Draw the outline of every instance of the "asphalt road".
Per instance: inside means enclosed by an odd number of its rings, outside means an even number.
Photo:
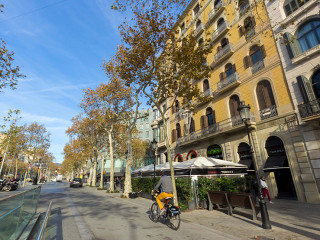
[[[50,200],[53,200],[52,215],[47,228],[46,239],[87,240],[87,239],[108,240],[127,239],[131,240],[150,239],[168,240],[173,239],[177,240],[181,239],[185,240],[190,239],[237,239],[229,235],[189,221],[184,221],[182,215],[182,221],[179,230],[175,231],[171,229],[165,224],[160,222],[156,223],[152,222],[149,218],[149,212],[150,206],[144,201],[125,199],[120,198],[112,194],[106,194],[105,191],[99,191],[90,187],[76,188],[69,188],[68,183],[57,183],[53,182],[42,185],[41,194],[38,211],[44,212],[49,204]]]

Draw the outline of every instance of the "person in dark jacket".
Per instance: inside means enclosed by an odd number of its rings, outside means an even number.
[[[154,188],[152,191],[152,193],[158,189],[160,186],[161,188],[161,193],[157,196],[156,200],[158,204],[160,211],[160,215],[162,215],[165,211],[165,210],[161,201],[162,200],[166,198],[173,198],[173,190],[171,177],[169,176],[164,175],[162,171],[161,176],[161,177],[158,183]],[[164,202],[165,204],[170,200],[165,200]]]

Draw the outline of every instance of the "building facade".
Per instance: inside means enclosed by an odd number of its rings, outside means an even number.
[[[278,0],[276,1],[267,1],[265,2],[275,38],[279,39],[277,45],[280,57],[288,84],[293,103],[297,113],[297,124],[293,127],[298,135],[294,138],[299,167],[307,201],[320,203],[319,197],[320,181],[320,110],[319,106],[320,100],[320,14],[320,1],[316,0]]]
[[[300,201],[317,202],[317,197],[319,193],[314,180],[312,186],[312,168],[310,164],[301,165],[301,155],[304,150],[305,142],[298,128],[299,122],[280,59],[277,46],[264,2],[260,0],[241,0],[237,1],[221,0],[209,0],[205,1],[193,0],[186,9],[176,25],[178,31],[177,38],[182,38],[191,33],[197,38],[199,46],[205,41],[209,41],[212,47],[212,53],[207,56],[207,61],[213,69],[210,78],[192,82],[197,84],[203,95],[213,97],[209,102],[201,103],[194,100],[197,106],[192,112],[182,107],[179,100],[175,102],[169,101],[172,107],[169,118],[169,134],[173,151],[171,155],[175,161],[184,161],[199,156],[207,156],[246,164],[252,172],[266,177],[272,197],[296,199]],[[251,153],[247,132],[238,112],[238,105],[243,101],[251,106],[251,117],[248,123],[253,152]],[[158,145],[158,153],[163,148]]]

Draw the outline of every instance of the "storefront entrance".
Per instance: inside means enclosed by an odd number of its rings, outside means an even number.
[[[296,193],[287,157],[283,143],[281,139],[277,137],[273,136],[267,139],[265,146],[269,157],[268,157],[264,166],[264,172],[273,172],[275,177],[276,183],[278,190],[278,198],[284,198],[297,199]]]

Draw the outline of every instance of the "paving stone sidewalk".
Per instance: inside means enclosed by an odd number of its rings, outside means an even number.
[[[268,211],[272,228],[271,230],[266,230],[261,227],[261,216],[259,213],[257,222],[252,220],[252,215],[250,210],[238,209],[236,208],[233,210],[234,216],[229,216],[225,210],[216,210],[210,211],[203,209],[199,209],[183,212],[181,216],[182,222],[190,222],[202,225],[232,236],[242,239],[254,239],[269,240],[273,239],[280,240],[289,240],[320,239],[320,205],[303,203],[293,200],[273,199],[274,204],[267,203]],[[99,191],[94,188],[85,187],[87,191],[98,191],[102,195],[109,197],[120,198],[120,193],[107,193],[104,191]],[[151,205],[151,200],[143,198],[138,198],[134,199],[126,199],[142,205]]]

